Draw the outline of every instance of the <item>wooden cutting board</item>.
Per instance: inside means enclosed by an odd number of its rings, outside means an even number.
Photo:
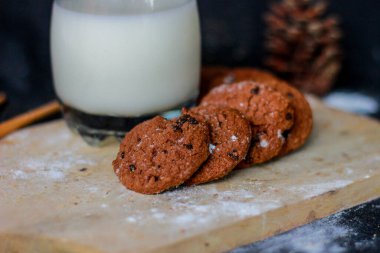
[[[220,252],[276,234],[380,196],[380,124],[376,121],[329,109],[315,99],[310,98],[315,118],[315,126],[311,137],[306,146],[297,152],[272,162],[249,169],[236,171],[225,180],[191,188],[182,188],[154,196],[143,195],[126,190],[118,181],[111,168],[111,163],[118,149],[117,144],[101,148],[89,147],[69,131],[62,120],[26,129],[15,133],[0,141],[0,252]]]

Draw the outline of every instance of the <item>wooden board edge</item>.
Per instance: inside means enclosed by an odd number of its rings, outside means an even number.
[[[380,173],[374,175],[369,178],[353,183],[343,188],[327,192],[321,195],[280,208],[270,211],[263,215],[253,217],[237,222],[216,230],[212,230],[196,236],[187,238],[181,241],[160,248],[148,250],[143,252],[205,252],[209,253],[224,252],[240,246],[262,240],[274,235],[279,234],[321,218],[326,217],[339,211],[344,210],[377,198],[380,196]],[[63,240],[36,235],[27,235],[0,233],[0,252],[9,252],[48,253],[52,252],[71,253],[104,253],[104,251],[80,244],[80,243],[67,240]],[[284,216],[287,217],[285,224],[283,221]],[[133,252],[127,249],[122,252]],[[278,231],[277,227],[283,227]],[[276,225],[281,222],[281,226]],[[240,236],[230,236],[238,234]]]
[[[185,253],[189,252],[205,252],[209,253],[218,252],[223,252],[248,244],[265,239],[271,236],[285,232],[297,227],[307,224],[315,220],[323,218],[335,213],[361,204],[380,197],[380,174],[376,174],[370,178],[355,182],[343,188],[327,192],[319,196],[267,212],[265,215],[257,216],[229,225],[223,228],[219,228],[197,236],[188,238],[170,245],[165,246],[161,248],[145,252],[169,252],[181,252]],[[277,229],[280,222],[282,230]],[[284,216],[288,218],[283,222]]]
[[[80,245],[80,244],[65,240],[36,235],[24,235],[18,234],[0,233],[0,252],[3,253],[19,252],[36,253],[50,253],[54,252],[65,253],[104,253],[100,251],[88,246]]]

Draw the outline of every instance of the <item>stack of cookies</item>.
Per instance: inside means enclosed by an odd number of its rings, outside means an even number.
[[[193,185],[205,183],[223,178],[236,168],[247,168],[286,154],[302,146],[310,134],[312,127],[312,113],[309,105],[305,98],[300,92],[283,81],[278,79],[269,73],[250,68],[236,69],[218,68],[220,69],[205,69],[202,75],[202,95],[199,106],[189,109],[183,109],[183,113],[179,118],[172,120],[167,120],[159,116],[138,125],[127,134],[122,142],[117,156],[113,163],[114,171],[121,181],[128,189],[145,194],[155,194],[180,185]]]

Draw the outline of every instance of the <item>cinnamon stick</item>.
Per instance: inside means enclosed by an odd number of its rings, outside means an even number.
[[[0,123],[0,138],[1,138],[14,131],[25,126],[42,119],[52,115],[60,111],[60,106],[58,102],[57,101],[53,101],[49,103],[48,103],[30,111],[22,114],[13,118],[2,123]]]
[[[5,93],[1,92],[0,93],[0,106],[4,104],[6,102],[7,98]]]

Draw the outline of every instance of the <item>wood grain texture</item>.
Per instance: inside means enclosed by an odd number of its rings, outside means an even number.
[[[118,149],[117,144],[101,148],[89,147],[67,129],[62,121],[37,126],[17,132],[0,141],[0,252],[52,252],[52,248],[59,252],[220,252],[276,234],[380,196],[380,124],[376,121],[348,114],[327,108],[315,99],[309,98],[314,112],[315,124],[312,135],[306,146],[292,154],[272,162],[249,169],[236,171],[224,180],[200,186],[178,189],[155,196],[146,196],[126,190],[118,181],[111,168],[111,163]]]

